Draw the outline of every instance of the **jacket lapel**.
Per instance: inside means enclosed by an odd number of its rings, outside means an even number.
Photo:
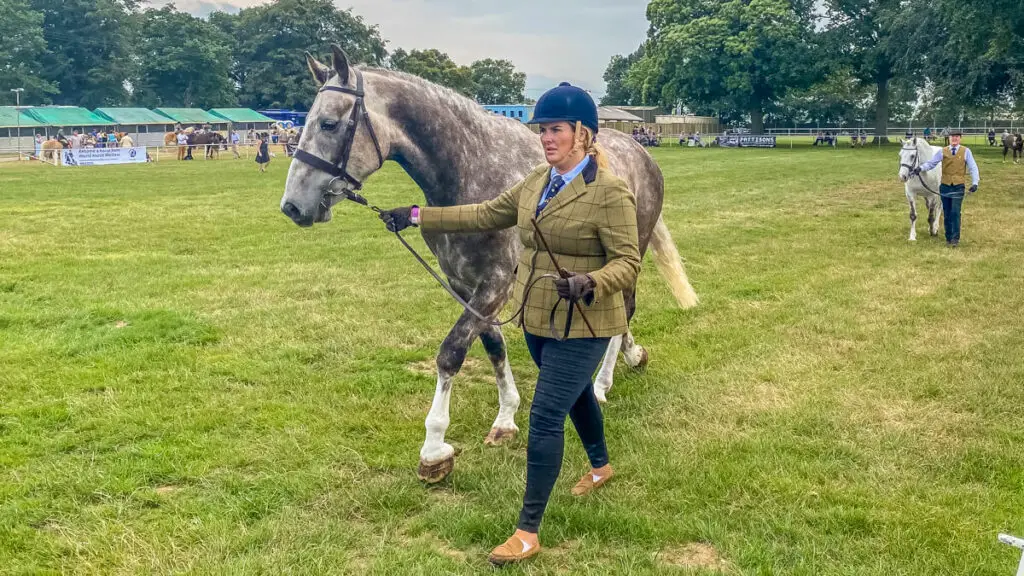
[[[561,191],[551,200],[538,217],[538,221],[542,219],[547,215],[558,210],[568,204],[574,201],[581,196],[587,193],[589,184],[593,183],[596,178],[598,167],[595,159],[592,158],[580,175],[573,179],[566,188]],[[549,177],[544,179],[544,184],[537,196],[537,201],[539,201],[540,195],[546,187],[550,179]]]

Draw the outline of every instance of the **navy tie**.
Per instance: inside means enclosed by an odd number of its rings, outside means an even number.
[[[556,174],[551,178],[547,193],[543,196],[541,201],[538,206],[537,211],[537,216],[543,210],[565,185],[563,178],[560,175]]]

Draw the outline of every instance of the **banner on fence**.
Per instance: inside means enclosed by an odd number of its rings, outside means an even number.
[[[129,147],[127,148],[88,148],[66,149],[62,151],[62,166],[87,166],[134,163],[146,163],[146,147]]]
[[[761,136],[739,135],[730,135],[726,136],[721,136],[717,137],[718,145],[722,147],[744,147],[767,148],[772,148],[776,147],[776,136]]]

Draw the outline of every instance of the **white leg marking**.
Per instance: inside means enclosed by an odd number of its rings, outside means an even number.
[[[623,337],[620,335],[611,338],[600,369],[594,384],[594,393],[599,402],[603,403],[607,402],[606,396],[613,384],[614,371]]]
[[[426,437],[420,452],[421,461],[430,464],[441,462],[454,455],[454,448],[445,442],[445,434],[449,424],[449,409],[451,393],[451,376],[439,372],[435,393],[430,410],[425,421]]]
[[[499,412],[492,426],[492,430],[507,431],[519,431],[514,418],[520,404],[520,399],[507,358],[501,362],[501,367],[496,367],[497,373],[497,383],[499,402]]]
[[[910,233],[909,237],[909,241],[916,241],[916,194],[911,191],[908,184],[905,190],[907,199],[909,204]]]

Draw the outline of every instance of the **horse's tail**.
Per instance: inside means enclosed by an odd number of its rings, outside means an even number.
[[[694,307],[699,303],[698,297],[688,280],[682,260],[670,233],[661,216],[659,215],[651,240],[650,248],[659,272],[668,284],[671,291],[680,307],[686,309]]]

